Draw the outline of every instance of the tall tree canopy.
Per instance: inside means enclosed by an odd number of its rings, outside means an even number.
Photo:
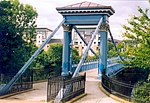
[[[31,51],[32,53],[35,37],[35,30],[36,24],[35,24],[37,16],[36,10],[31,6],[27,4],[26,5],[22,4],[17,0],[4,0],[0,1],[0,58],[0,72],[2,73],[11,72],[15,72],[23,66],[23,65],[27,60],[31,54]]]
[[[53,43],[55,44],[51,44],[48,50],[47,55],[47,60],[48,58],[47,62],[51,63],[52,66],[57,67],[61,67],[62,63],[62,57],[63,45],[61,44],[57,44]],[[79,56],[78,52],[76,48],[72,48],[72,62],[78,62],[79,60]]]
[[[148,14],[149,10],[148,9],[144,10],[142,8],[138,7],[138,10],[140,14],[140,16],[138,16],[134,15],[131,19],[128,20],[128,25],[124,25],[123,28],[126,30],[123,36],[126,37],[126,41],[125,39],[126,45],[126,50],[125,54],[126,54],[128,58],[130,58],[127,62],[123,62],[126,64],[131,66],[136,67],[147,69],[149,69],[150,67],[150,15]]]

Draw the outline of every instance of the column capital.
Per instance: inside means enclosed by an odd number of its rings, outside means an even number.
[[[102,23],[99,29],[101,30],[99,31],[103,31],[107,32],[109,28],[109,24],[107,23]]]
[[[63,24],[63,28],[65,32],[66,31],[71,32],[72,30],[72,26],[71,25]]]

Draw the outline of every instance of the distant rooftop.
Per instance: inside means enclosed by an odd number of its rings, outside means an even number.
[[[52,32],[52,30],[48,28],[44,27],[43,28],[41,27],[42,28],[39,27],[35,29],[38,30],[47,30]]]

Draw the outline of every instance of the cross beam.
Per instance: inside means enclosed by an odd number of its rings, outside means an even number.
[[[124,61],[124,60],[119,54],[119,52],[115,42],[112,35],[110,28],[109,27],[108,31],[110,35],[111,39],[112,42],[114,46],[116,51],[117,51],[117,55],[118,54],[120,59],[122,60],[120,61]]]
[[[73,26],[73,27],[78,34],[81,39],[85,44],[87,47],[88,45],[88,43],[86,41],[80,33],[76,26]],[[94,51],[92,48],[90,48],[91,51],[98,59],[99,57]]]

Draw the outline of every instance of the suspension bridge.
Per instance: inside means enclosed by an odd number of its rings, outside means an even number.
[[[6,94],[11,90],[13,86],[21,76],[25,73],[27,69],[34,60],[42,50],[44,47],[51,39],[56,33],[60,27],[63,27],[64,31],[63,55],[62,62],[62,71],[61,75],[62,77],[66,77],[69,75],[69,71],[72,75],[72,79],[78,76],[79,72],[81,72],[96,68],[97,68],[97,76],[100,80],[102,77],[102,72],[104,71],[107,76],[111,78],[111,76],[115,75],[122,70],[123,65],[115,61],[118,61],[123,60],[119,55],[118,58],[114,58],[108,59],[107,56],[107,44],[108,34],[109,34],[114,45],[117,52],[118,51],[116,45],[113,39],[113,37],[111,33],[109,22],[109,17],[115,13],[114,9],[110,6],[106,6],[90,2],[82,2],[77,4],[69,5],[64,7],[60,7],[56,8],[58,12],[59,13],[63,16],[63,20],[61,22],[51,34],[32,56],[31,57],[19,71],[8,83],[0,86],[0,95],[2,95]],[[77,32],[79,36],[83,41],[87,47],[81,58],[79,63],[75,65],[72,64],[72,56],[70,44],[72,43],[72,29],[73,29]],[[92,25],[96,26],[96,28],[89,42],[87,43],[85,39],[81,34],[78,29],[77,26],[94,26]],[[100,55],[97,55],[91,48],[91,46],[96,36],[96,34],[99,34],[101,38],[100,39]],[[84,63],[85,60],[89,50],[99,59],[97,61],[93,61],[88,63]],[[55,102],[60,102],[63,97],[58,94],[56,97]],[[65,89],[64,88],[65,93],[70,91],[71,85],[67,85]],[[63,90],[61,88],[59,91]]]

